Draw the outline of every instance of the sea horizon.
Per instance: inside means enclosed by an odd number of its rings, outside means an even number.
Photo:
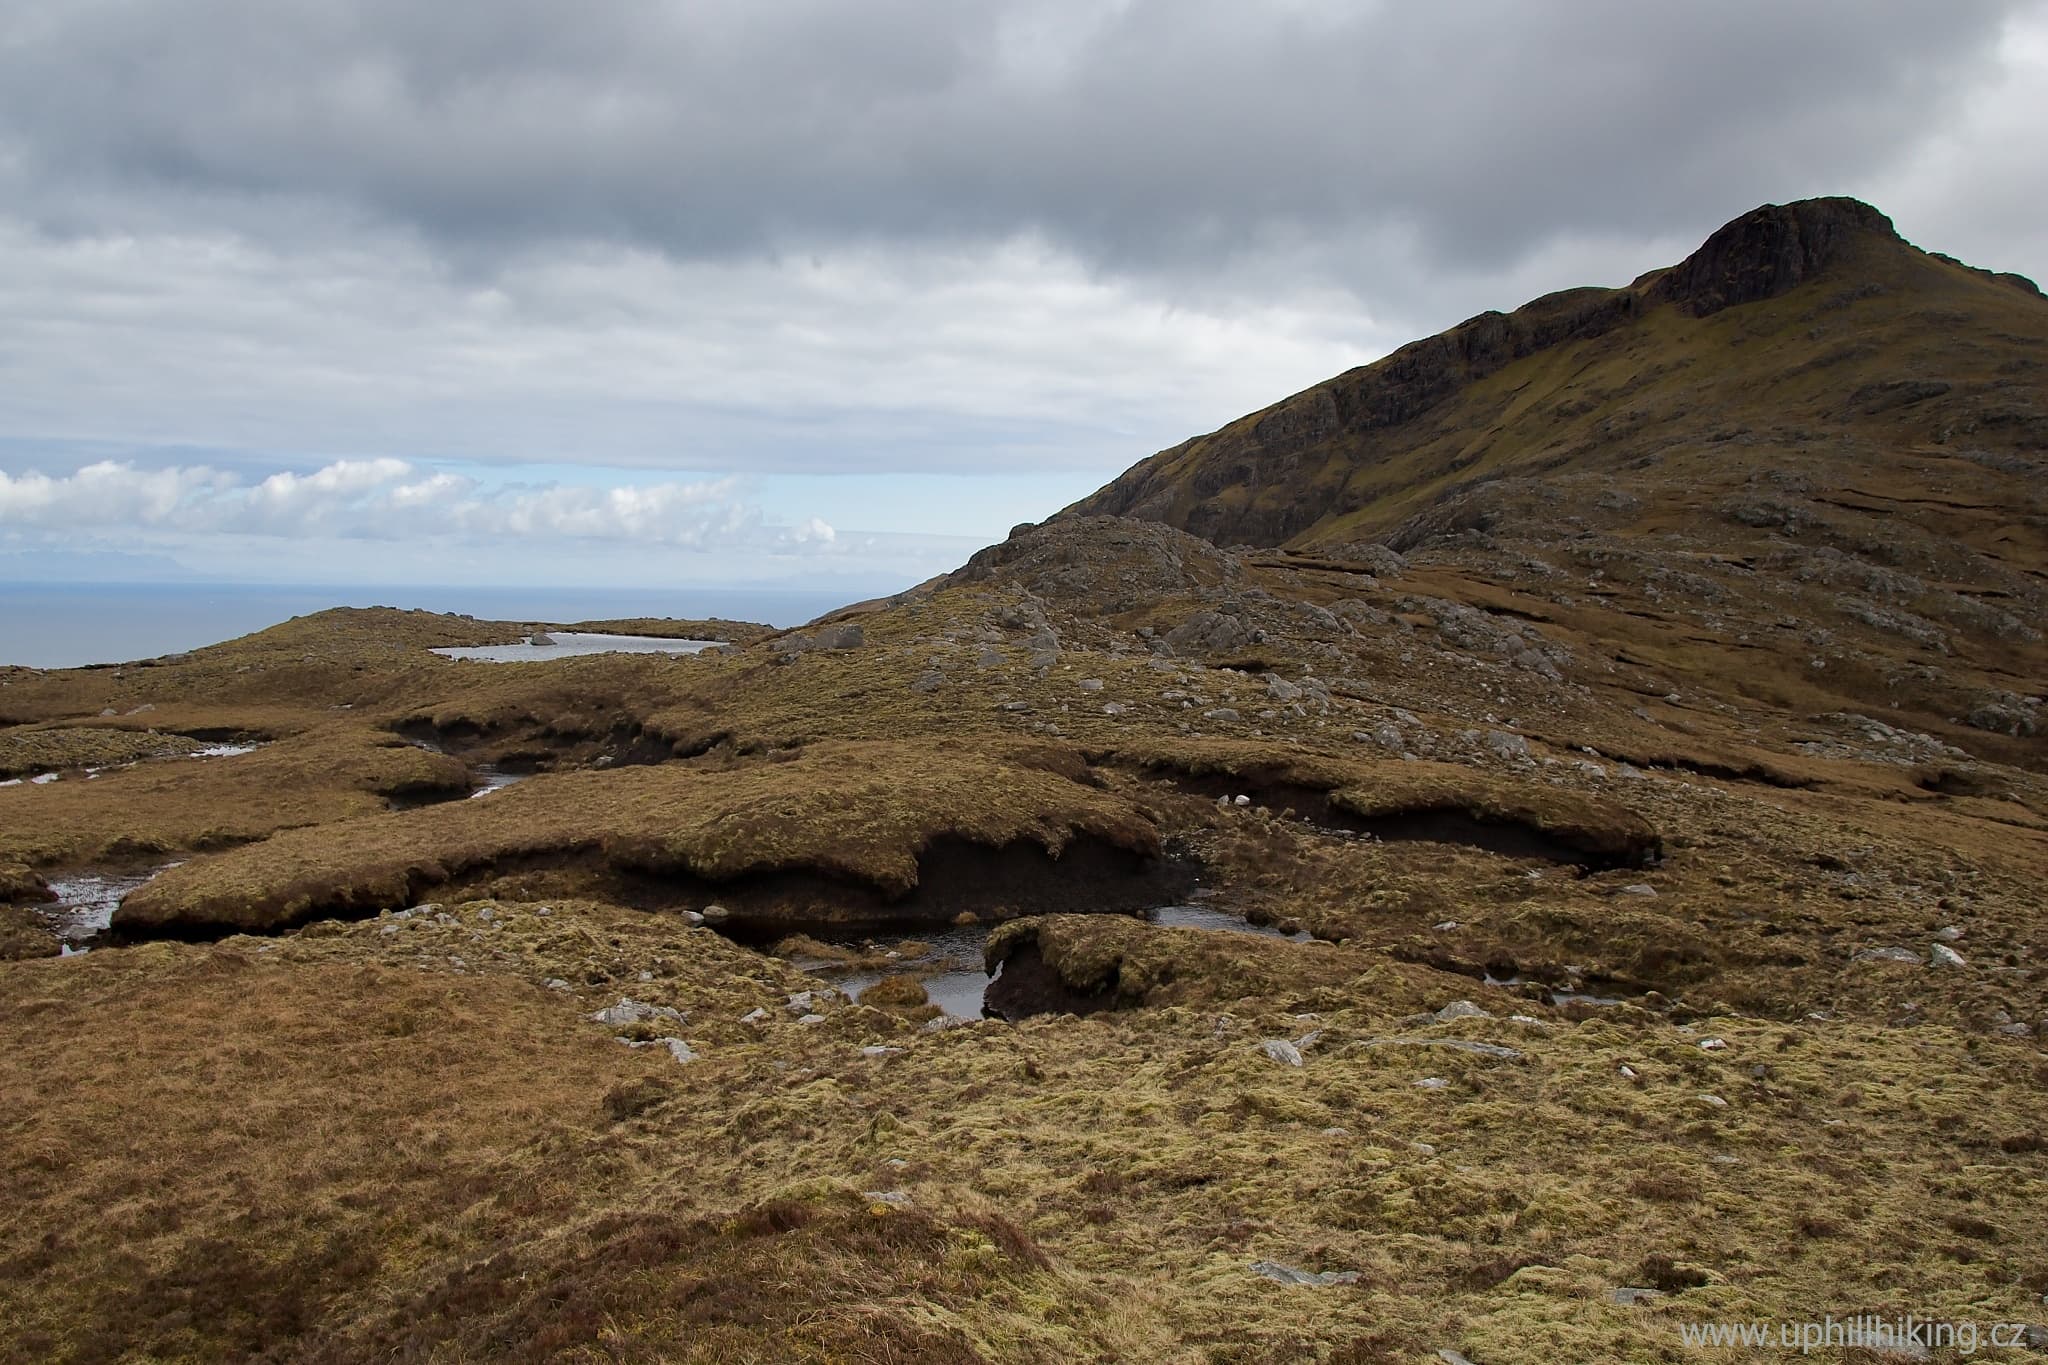
[[[173,582],[0,582],[0,666],[61,668],[123,663],[201,648],[252,633],[295,617],[333,608],[385,606],[501,620],[561,623],[649,617],[684,619],[726,618],[786,627],[802,624],[839,607],[891,591],[885,587],[569,587],[446,585],[258,584],[181,580]]]

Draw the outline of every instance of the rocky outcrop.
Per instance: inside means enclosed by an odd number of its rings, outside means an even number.
[[[1826,270],[1849,243],[1863,238],[1898,240],[1891,219],[1874,208],[1850,197],[1812,199],[1785,205],[1766,205],[1737,218],[1713,234],[1699,250],[1659,278],[1651,296],[1655,301],[1676,303],[1697,318],[1783,293]]]
[[[1005,541],[980,551],[950,578],[953,583],[975,583],[999,580],[1018,584],[1039,597],[1087,603],[1096,611],[1114,613],[1150,606],[1163,599],[1185,596],[1239,579],[1243,569],[1238,559],[1201,539],[1157,522],[1103,516],[1066,518],[1043,526],[1027,524],[1015,528]]]

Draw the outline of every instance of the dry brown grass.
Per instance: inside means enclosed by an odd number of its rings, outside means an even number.
[[[89,780],[78,774],[44,785],[28,783],[0,789],[0,857],[47,868],[134,859],[247,842],[283,829],[358,816],[387,809],[391,798],[466,791],[469,773],[458,761],[422,750],[389,734],[355,725],[333,723],[232,757],[163,759],[105,772]]]
[[[453,878],[509,865],[595,858],[615,870],[722,884],[773,873],[801,872],[894,900],[918,888],[921,855],[948,839],[990,849],[1034,847],[1055,858],[1076,840],[1087,839],[1144,859],[1160,852],[1156,828],[1129,804],[1086,784],[956,745],[856,744],[812,748],[795,761],[712,770],[672,765],[539,777],[479,801],[324,825],[182,865],[127,900],[115,920],[122,931],[289,925],[321,914],[362,912],[401,905]]]
[[[388,970],[368,961],[286,967],[249,950],[158,947],[5,967],[9,1010],[0,1187],[12,1213],[1,1241],[0,1353],[11,1359],[248,1358],[354,1313],[383,1284],[568,1211],[587,1195],[572,1187],[567,1157],[603,1129],[597,1099],[607,1082],[654,1069],[651,1059],[613,1044],[531,983]]]

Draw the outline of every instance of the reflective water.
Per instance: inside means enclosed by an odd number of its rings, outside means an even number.
[[[37,907],[49,921],[51,930],[70,948],[105,931],[109,926],[115,910],[123,898],[178,862],[172,862],[131,874],[85,874],[48,880],[49,889],[56,897],[56,903]]]
[[[720,642],[663,637],[575,632],[564,631],[534,636],[519,644],[494,646],[437,648],[431,652],[452,659],[488,662],[535,662],[600,653],[693,654]]]
[[[469,799],[477,799],[524,780],[533,774],[507,771],[491,764],[479,764],[472,769],[472,776],[479,786],[469,794]]]
[[[1547,1003],[1554,1007],[1560,1007],[1574,1002],[1603,1007],[1626,1003],[1626,996],[1604,996],[1543,986]],[[1497,977],[1488,972],[1483,979],[1485,984],[1494,986],[1513,987],[1529,984],[1523,976]]]
[[[793,958],[791,962],[835,986],[851,998],[890,975],[912,975],[924,985],[929,1000],[948,1015],[966,1019],[983,1018],[983,995],[991,979],[983,968],[983,949],[992,926],[979,923],[924,932],[908,930],[899,938],[868,935],[837,940],[851,946],[873,947],[887,952],[891,943],[914,942],[929,945],[930,952],[890,963],[886,969],[851,968],[829,960]],[[1176,905],[1158,908],[1145,916],[1147,922],[1164,927],[1243,933],[1301,941],[1310,937],[1306,932],[1284,933],[1272,927],[1253,925],[1240,916],[1202,906]]]

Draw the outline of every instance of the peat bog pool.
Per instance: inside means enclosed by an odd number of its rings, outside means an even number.
[[[178,863],[169,862],[138,871],[122,873],[93,873],[48,879],[47,885],[55,901],[37,908],[61,942],[65,954],[82,951],[109,928],[113,914],[123,898]]]
[[[882,945],[890,942],[926,944],[930,951],[901,957],[878,969],[871,960],[853,967],[834,959],[796,954],[787,960],[853,999],[888,976],[910,975],[921,981],[930,1002],[949,1016],[965,1020],[991,1017],[984,1008],[984,995],[993,978],[983,968],[983,948],[995,925],[978,922],[927,930],[906,926],[900,936],[877,936],[871,928],[857,935],[811,934],[819,942],[877,953],[892,951]],[[1303,941],[1310,937],[1305,931],[1286,932],[1274,927],[1257,925],[1229,912],[1193,904],[1177,904],[1156,908],[1141,917],[1154,926],[1241,933]]]
[[[433,653],[449,659],[496,663],[535,662],[602,653],[695,654],[722,642],[664,637],[562,631],[536,634],[518,644],[474,647],[448,647],[432,649]]]

